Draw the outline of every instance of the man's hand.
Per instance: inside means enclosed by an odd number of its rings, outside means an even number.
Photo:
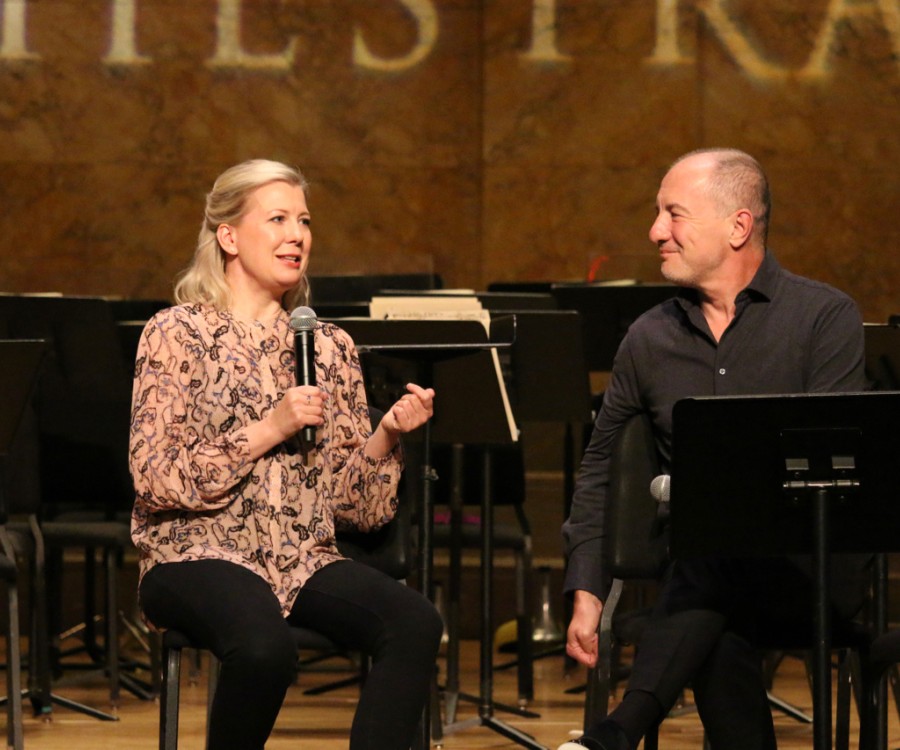
[[[603,606],[602,602],[592,593],[582,590],[576,590],[574,598],[574,609],[567,633],[566,653],[581,664],[591,668],[596,666],[598,654],[598,644],[597,631]]]

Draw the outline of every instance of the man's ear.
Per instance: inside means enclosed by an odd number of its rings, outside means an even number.
[[[220,224],[216,231],[216,236],[219,244],[225,253],[232,256],[237,255],[236,238],[234,227],[227,224]]]
[[[748,243],[753,234],[754,224],[754,218],[751,212],[747,209],[738,209],[733,215],[731,232],[729,241],[733,249],[739,249]]]

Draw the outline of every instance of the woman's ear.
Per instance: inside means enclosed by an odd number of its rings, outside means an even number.
[[[216,236],[220,246],[226,254],[234,256],[237,255],[236,236],[235,228],[227,224],[220,224],[216,231]]]

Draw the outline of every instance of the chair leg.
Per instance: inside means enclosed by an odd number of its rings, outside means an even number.
[[[219,660],[210,652],[208,656],[209,660],[209,672],[207,702],[206,735],[206,746],[208,749],[209,735],[209,727],[212,709],[218,682],[221,666]]]
[[[7,584],[8,606],[7,651],[7,747],[16,750],[22,750],[24,745],[21,676],[21,664],[18,595],[17,585],[13,582]]]
[[[607,715],[611,692],[612,676],[611,656],[613,643],[612,632],[612,617],[622,592],[623,584],[622,579],[614,579],[611,589],[602,612],[600,626],[598,630],[598,653],[597,666],[588,671],[588,675],[583,722],[583,730],[587,731]]]
[[[530,550],[526,549],[515,556],[517,595],[516,599],[517,615],[517,673],[519,706],[526,706],[534,697],[534,643],[533,636],[534,628],[531,590],[532,584],[530,573],[532,563]]]
[[[120,682],[119,671],[120,665],[118,635],[117,562],[115,550],[106,548],[103,553],[106,571],[106,657],[110,689],[110,701],[112,706],[117,707],[120,699]]]
[[[151,683],[154,694],[159,696],[162,689],[162,673],[163,669],[162,650],[162,638],[159,632],[151,631],[148,635],[149,656],[150,664]]]
[[[846,649],[841,649],[838,655],[837,686],[837,693],[835,711],[835,750],[849,750],[851,698],[851,684],[849,654]]]
[[[180,676],[181,649],[164,647],[162,657],[163,673],[160,700],[159,745],[160,750],[177,750],[178,740]]]

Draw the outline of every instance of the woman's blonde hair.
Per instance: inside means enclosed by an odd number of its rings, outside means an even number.
[[[308,199],[308,184],[300,170],[280,162],[262,159],[252,159],[231,167],[217,178],[206,199],[206,207],[193,260],[177,281],[174,288],[175,303],[204,303],[221,310],[230,307],[230,292],[225,275],[225,254],[218,241],[216,231],[221,224],[237,224],[246,210],[248,197],[259,187],[278,181],[301,187]],[[305,274],[297,286],[287,292],[282,301],[286,309],[308,303],[309,291],[308,281]]]

